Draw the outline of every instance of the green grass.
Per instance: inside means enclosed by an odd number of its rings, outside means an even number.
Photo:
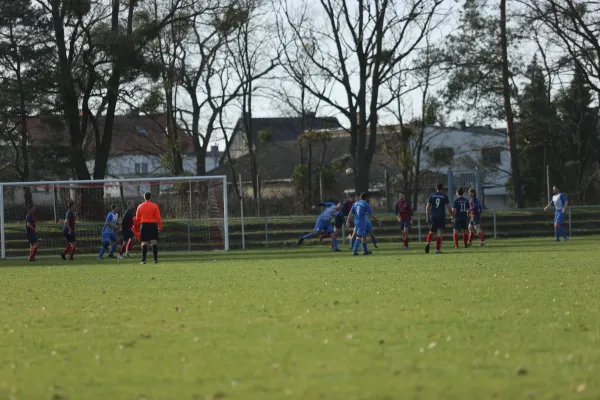
[[[43,257],[33,266],[22,260],[0,261],[0,399],[309,399],[598,399],[600,395],[600,279],[598,238],[574,238],[571,242],[555,244],[549,240],[490,241],[487,247],[455,250],[446,242],[444,255],[424,254],[416,242],[408,252],[386,244],[369,257],[351,257],[349,253],[331,254],[326,247],[188,255],[162,254],[161,264],[140,266],[137,259],[99,262],[87,256],[70,263]]]

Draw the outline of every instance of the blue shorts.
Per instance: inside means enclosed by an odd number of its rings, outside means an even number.
[[[400,224],[400,228],[403,230],[411,227],[411,221],[409,220],[401,220],[399,224]]]
[[[39,239],[36,233],[30,233],[25,235],[30,244],[32,244],[32,245],[38,242],[39,240]]]
[[[365,225],[365,233],[370,234],[373,232],[373,226],[371,222],[367,222]]]
[[[354,230],[355,232],[357,237],[364,237],[367,233],[367,223],[364,221],[358,221],[360,222],[355,221],[355,226]]]
[[[102,236],[102,243],[115,242],[118,240],[118,235],[114,232],[110,232],[106,233],[103,233]]]
[[[453,222],[453,229],[456,230],[467,230],[468,228],[468,224],[466,219],[455,219]]]
[[[66,238],[68,243],[72,243],[76,241],[76,239],[75,232],[69,233],[68,229],[66,229],[62,231],[65,238]]]
[[[126,242],[133,238],[134,238],[134,234],[132,230],[123,230],[123,240]]]
[[[565,214],[561,211],[557,211],[555,214],[554,220],[554,224],[558,224],[560,225],[564,224]]]
[[[430,217],[429,225],[430,229],[430,232],[435,232],[439,230],[444,230],[445,228],[445,218],[435,217]]]
[[[326,221],[318,220],[315,226],[314,231],[316,233],[322,232],[322,231],[328,234],[331,234],[334,230],[330,222]]]
[[[480,217],[477,217],[471,216],[470,223],[470,225],[480,225],[481,223]]]

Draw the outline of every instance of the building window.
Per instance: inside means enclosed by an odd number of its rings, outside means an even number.
[[[454,149],[451,147],[440,147],[436,148],[429,152],[429,161],[432,167],[437,168],[447,167],[452,166],[454,158]]]
[[[135,166],[135,174],[140,175],[144,175],[148,174],[148,164],[146,163],[136,163]]]
[[[482,159],[484,163],[489,164],[496,165],[501,163],[501,149],[496,147],[492,148],[488,148],[482,149]]]

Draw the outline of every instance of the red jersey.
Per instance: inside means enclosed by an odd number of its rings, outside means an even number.
[[[408,201],[404,200],[405,201],[399,201],[396,203],[395,210],[395,214],[400,217],[400,220],[408,220],[412,217],[413,211]]]

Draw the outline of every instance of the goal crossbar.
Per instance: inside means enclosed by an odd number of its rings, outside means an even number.
[[[88,180],[71,180],[49,181],[17,182],[0,182],[0,259],[6,259],[6,233],[5,229],[6,225],[5,216],[6,205],[5,198],[5,188],[14,187],[53,187],[80,188],[87,185],[94,186],[106,184],[114,184],[118,185],[127,184],[136,184],[144,183],[153,184],[162,183],[166,184],[189,183],[201,181],[222,181],[223,231],[224,251],[230,250],[229,239],[229,234],[227,180],[227,176],[223,175],[216,175],[214,176],[194,176],[172,177],[148,177],[116,179]],[[190,190],[190,201],[191,203],[192,194]]]

